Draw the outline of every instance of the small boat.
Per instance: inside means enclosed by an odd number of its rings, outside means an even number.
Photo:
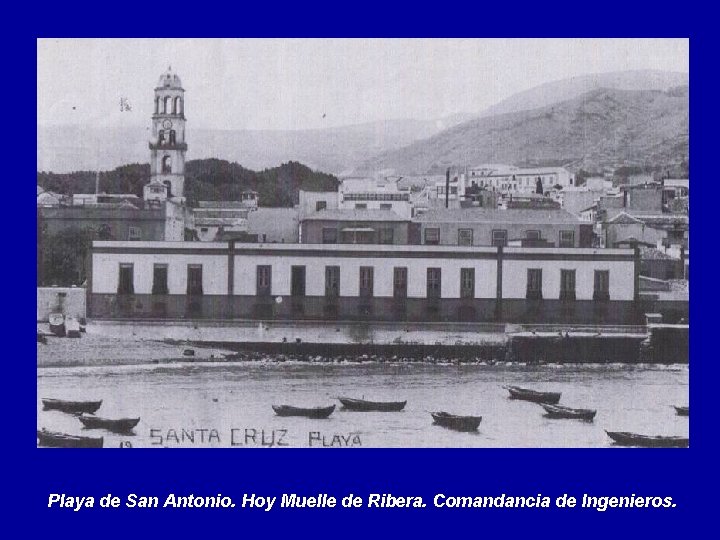
[[[59,337],[65,337],[65,316],[61,313],[53,313],[49,315],[50,332]]]
[[[126,433],[131,431],[139,422],[141,418],[132,418],[110,419],[94,416],[95,415],[82,414],[79,419],[86,429],[104,429],[118,433]]]
[[[48,447],[81,448],[103,448],[103,437],[96,438],[71,435],[63,433],[49,431],[44,428],[41,430],[37,430],[37,437],[39,442],[39,446]]]
[[[559,392],[541,392],[515,386],[504,386],[509,391],[511,399],[516,399],[534,402],[537,403],[556,404],[560,401],[561,393]]]
[[[66,317],[65,322],[65,333],[66,337],[73,338],[79,338],[81,331],[79,322],[76,318],[72,317]]]
[[[280,406],[273,405],[272,408],[278,416],[299,416],[318,419],[327,418],[335,411],[335,404],[328,407],[305,408],[295,407],[287,405],[278,405]]]
[[[482,419],[480,416],[463,416],[453,415],[443,411],[430,413],[435,423],[444,427],[445,427],[460,431],[476,431]]]
[[[677,436],[650,436],[626,432],[611,432],[606,430],[607,435],[618,445],[627,446],[678,448],[679,447],[684,448],[689,446],[689,438]]]
[[[677,415],[680,416],[689,416],[689,406],[674,406]]]
[[[67,413],[78,414],[85,413],[94,414],[100,407],[103,401],[71,401],[55,399],[49,399],[43,398],[42,400],[43,406],[45,410],[59,410]]]
[[[579,409],[544,403],[540,403],[549,418],[566,419],[570,419],[593,420],[597,411],[589,409]]]
[[[350,410],[367,412],[371,411],[388,412],[395,412],[403,410],[407,402],[408,401],[394,402],[382,402],[370,401],[362,399],[349,398],[345,397],[338,397],[337,399],[342,403],[343,407]]]

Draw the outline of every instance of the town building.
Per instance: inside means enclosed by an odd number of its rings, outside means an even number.
[[[487,188],[492,191],[546,192],[558,185],[558,189],[574,185],[574,176],[566,169],[562,167],[539,167],[523,168],[505,165],[491,165],[487,164],[468,168],[462,176],[466,177],[463,182],[466,187],[474,185]]]
[[[338,209],[339,205],[339,192],[335,191],[318,192],[316,191],[307,191],[301,189],[299,192],[299,200],[298,209],[301,215],[306,215],[315,212],[327,209],[332,210]]]
[[[463,208],[461,209],[450,209],[430,210],[414,219],[410,242],[428,245],[483,246],[507,246],[510,241],[526,240],[540,245],[563,248],[592,247],[592,226],[561,209],[544,210],[510,209]]]
[[[88,316],[95,319],[159,318],[164,319],[262,319],[409,321],[504,321],[511,322],[637,324],[643,317],[638,308],[638,260],[635,250],[618,249],[538,248],[512,247],[282,244],[194,243],[143,242],[137,243],[95,241],[93,245],[91,278],[88,290]]]
[[[300,242],[306,244],[407,244],[409,240],[409,230],[410,220],[401,216],[389,209],[361,209],[352,209],[322,210],[302,217],[300,224]]]
[[[412,217],[411,193],[409,188],[400,188],[397,180],[388,178],[382,179],[363,177],[347,177],[342,179],[339,188],[338,208],[344,210],[354,209],[361,210],[388,210],[406,219]]]
[[[247,232],[248,216],[251,210],[244,201],[198,201],[198,206],[192,210],[193,222],[193,229],[200,241],[217,241],[222,236],[235,234],[241,236]]]
[[[298,208],[283,208],[261,207],[247,215],[247,233],[249,238],[253,238],[255,242],[266,243],[288,243],[293,244],[299,242],[299,224],[300,214]]]

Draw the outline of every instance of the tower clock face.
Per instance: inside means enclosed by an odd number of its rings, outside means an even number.
[[[165,120],[162,125],[164,129],[170,129],[172,126],[172,122],[169,120]]]

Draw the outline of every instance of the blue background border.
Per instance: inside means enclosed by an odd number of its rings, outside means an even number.
[[[6,310],[6,342],[20,328],[21,337],[7,349],[5,384],[8,426],[5,441],[8,484],[4,490],[12,502],[3,512],[34,536],[163,537],[185,538],[196,535],[387,536],[450,534],[463,530],[472,535],[595,536],[628,536],[631,530],[644,537],[687,535],[690,524],[705,521],[712,510],[713,494],[701,490],[718,466],[712,458],[714,424],[711,397],[717,370],[711,340],[716,283],[710,284],[709,250],[695,253],[692,292],[691,449],[683,450],[596,449],[590,450],[472,450],[468,449],[406,450],[172,450],[46,451],[35,449],[36,368],[30,348],[35,246],[27,231],[36,231],[30,192],[35,159],[33,110],[36,106],[32,85],[36,75],[36,37],[197,35],[202,36],[412,36],[491,37],[495,36],[690,37],[694,246],[710,242],[710,227],[704,226],[712,212],[710,146],[716,140],[714,86],[715,55],[704,17],[686,3],[669,6],[606,2],[590,5],[575,2],[546,4],[466,7],[448,3],[392,9],[389,4],[296,6],[286,9],[277,4],[267,8],[243,4],[226,11],[204,6],[173,4],[174,16],[165,24],[154,17],[159,5],[124,3],[102,7],[97,3],[65,5],[56,10],[31,5],[9,22],[14,28],[6,44],[7,67],[3,89],[7,141],[5,159],[11,166],[5,179],[10,252],[6,253],[6,283],[12,283]],[[157,510],[95,509],[78,512],[46,508],[50,492],[84,495],[176,494],[277,495],[286,492],[335,495],[381,493],[424,496],[430,502],[434,494],[471,495],[501,494],[558,496],[565,492],[575,495],[670,495],[678,505],[672,510],[488,510],[395,509],[273,510]]]

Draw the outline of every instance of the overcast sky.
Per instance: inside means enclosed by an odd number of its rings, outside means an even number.
[[[457,113],[476,113],[517,92],[548,82],[584,74],[643,69],[689,72],[688,39],[450,39],[384,40],[126,39],[38,40],[38,125],[72,124],[115,125],[149,124],[155,85],[169,64],[181,78],[186,92],[186,114],[193,127],[227,129],[295,129],[328,127],[399,118],[434,119]],[[133,111],[120,112],[120,98],[127,98]]]

